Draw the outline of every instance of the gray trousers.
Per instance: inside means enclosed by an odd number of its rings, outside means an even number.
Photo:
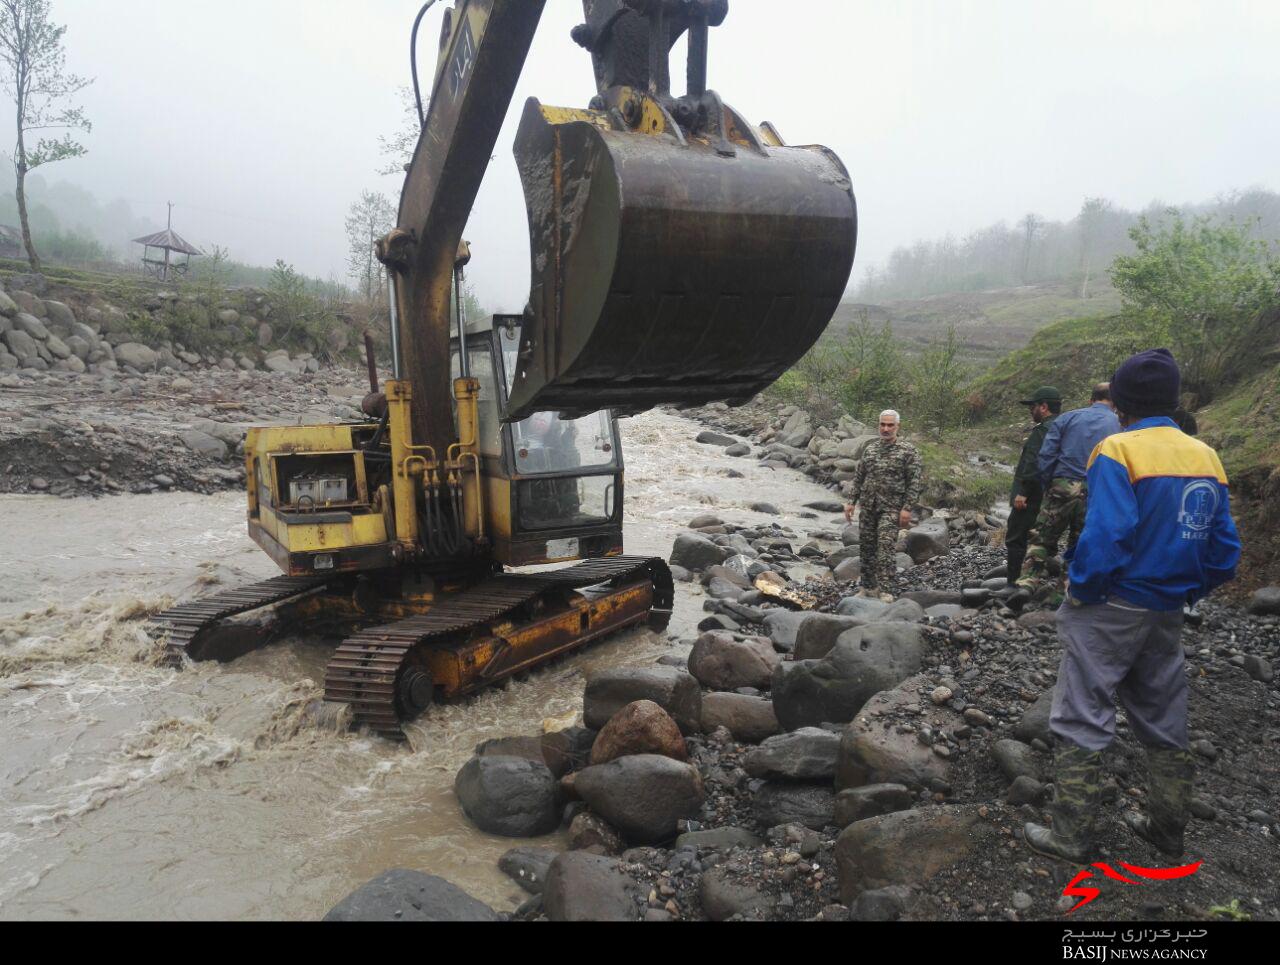
[[[1188,687],[1184,672],[1184,653],[1181,645],[1182,611],[1161,612],[1141,609],[1124,602],[1075,607],[1069,601],[1058,610],[1058,633],[1063,653],[1049,725],[1054,736],[1089,751],[1102,751],[1112,742],[1115,732],[1116,698],[1123,704],[1136,737],[1146,747],[1188,749],[1187,713]]]

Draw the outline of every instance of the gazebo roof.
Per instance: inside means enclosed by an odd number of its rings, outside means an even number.
[[[170,229],[141,238],[133,240],[145,246],[166,249],[191,256],[202,256],[204,253],[190,244]]]

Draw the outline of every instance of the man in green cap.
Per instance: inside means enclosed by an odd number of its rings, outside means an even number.
[[[1006,532],[1007,578],[1009,586],[1013,587],[1019,579],[1027,552],[1030,534],[1041,511],[1043,492],[1038,466],[1039,454],[1050,425],[1062,410],[1062,395],[1056,387],[1043,386],[1029,398],[1019,403],[1028,407],[1035,426],[1025,443],[1016,469],[1011,497],[1012,510]]]

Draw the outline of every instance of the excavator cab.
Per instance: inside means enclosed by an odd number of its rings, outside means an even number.
[[[520,420],[504,420],[519,355],[521,316],[499,316],[472,328],[466,340],[469,376],[479,382],[477,421],[485,499],[486,532],[496,560],[512,567],[615,556],[622,554],[623,463],[619,430],[613,413],[606,410],[570,417],[548,410],[535,412]],[[454,379],[463,377],[459,339],[450,345]]]

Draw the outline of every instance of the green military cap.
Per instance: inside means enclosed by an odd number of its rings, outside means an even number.
[[[1019,405],[1034,405],[1045,402],[1061,402],[1063,399],[1061,392],[1056,388],[1051,386],[1043,386],[1037,390],[1031,398],[1020,402]]]

